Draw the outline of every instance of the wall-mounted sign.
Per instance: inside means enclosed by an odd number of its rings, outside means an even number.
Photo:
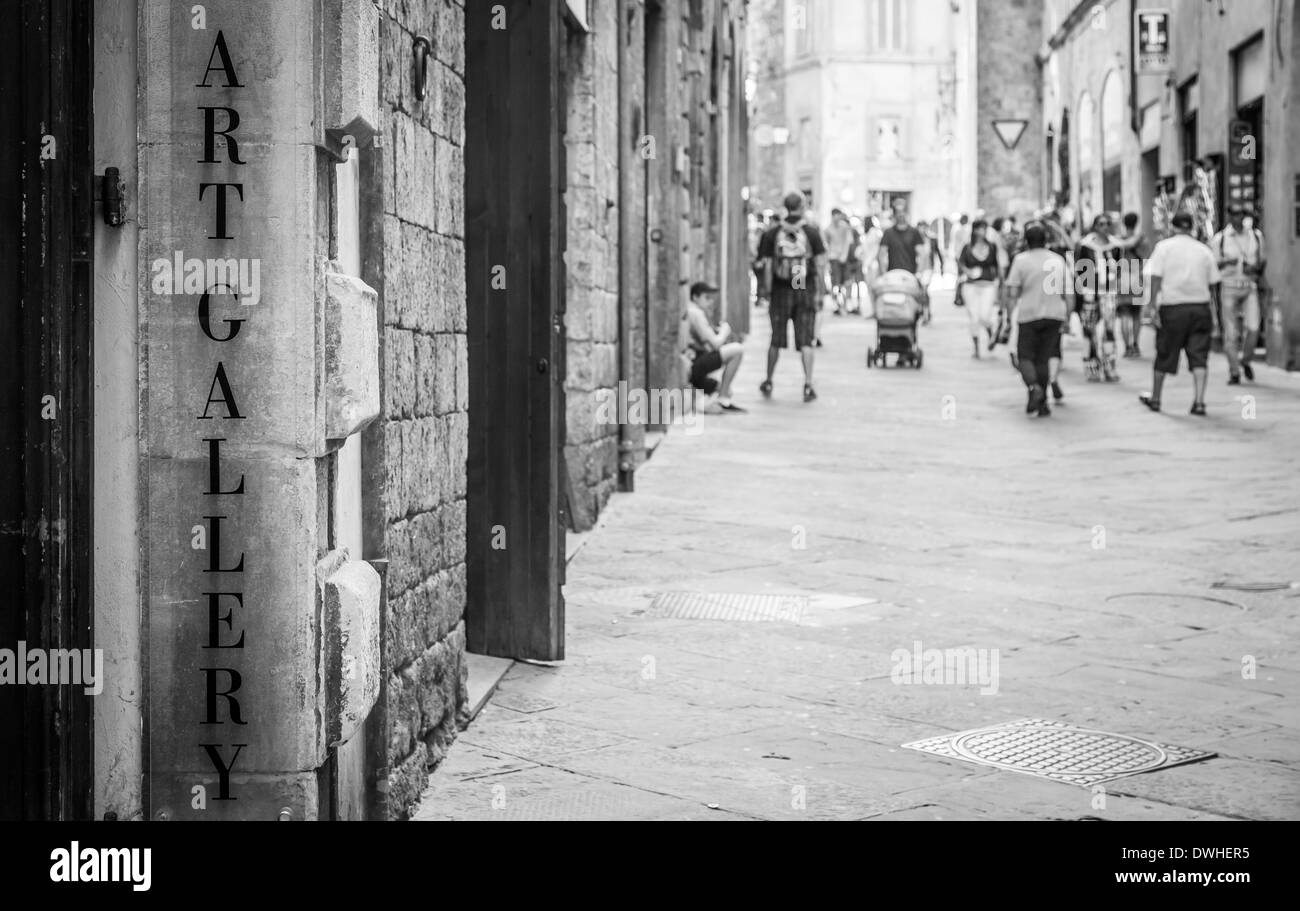
[[[1020,119],[995,119],[992,124],[995,131],[1006,149],[1010,151],[1015,149],[1028,125],[1028,120]]]
[[[1134,27],[1137,55],[1136,68],[1137,74],[1164,74],[1171,71],[1170,47],[1170,11],[1166,9],[1140,9],[1136,11]]]
[[[1245,120],[1231,120],[1229,128],[1229,144],[1227,178],[1227,201],[1231,204],[1241,204],[1253,209],[1257,204],[1258,139],[1250,122]]]

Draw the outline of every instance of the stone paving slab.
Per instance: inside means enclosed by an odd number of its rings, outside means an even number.
[[[1125,364],[1119,385],[1082,383],[1077,340],[1066,340],[1065,403],[1047,420],[1025,418],[1023,389],[1004,358],[971,361],[963,313],[937,297],[934,324],[924,329],[925,370],[865,370],[862,355],[873,334],[867,320],[828,320],[817,364],[820,401],[805,406],[795,359],[783,356],[772,401],[753,396],[765,352],[766,328],[749,339],[738,388],[746,417],[707,416],[698,436],[671,433],[638,473],[636,494],[615,496],[567,570],[567,660],[552,666],[518,662],[430,780],[418,819],[1300,819],[1300,588],[1258,593],[1214,587],[1216,583],[1300,580],[1300,513],[1294,453],[1300,450],[1300,379],[1261,366],[1258,384],[1229,390],[1221,356],[1212,361],[1208,421],[1188,417],[1189,377],[1170,381],[1165,415],[1148,414],[1135,400],[1148,384],[1150,360]],[[901,749],[907,741],[1034,716],[1217,752],[1216,759],[1107,783],[1102,806],[1094,791]],[[667,619],[650,610],[656,593],[802,594],[812,598],[800,624]],[[897,684],[894,652],[924,647],[997,649],[999,676],[996,695],[971,684]],[[1241,416],[1240,394],[1256,395],[1256,421]],[[1255,680],[1241,676],[1245,657],[1255,661]]]

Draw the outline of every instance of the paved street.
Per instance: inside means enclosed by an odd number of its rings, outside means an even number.
[[[1065,402],[1049,420],[1024,416],[1024,390],[1001,349],[994,360],[971,361],[964,314],[937,296],[934,324],[923,331],[925,370],[865,370],[871,323],[828,316],[817,366],[820,401],[804,406],[794,351],[780,365],[771,403],[757,395],[768,334],[765,313],[757,312],[737,390],[748,417],[706,417],[698,436],[675,429],[637,476],[635,496],[618,496],[567,571],[567,660],[555,666],[517,664],[432,777],[418,819],[1148,819],[1297,818],[1300,812],[1300,588],[1260,592],[1222,586],[1300,580],[1300,504],[1295,454],[1300,446],[1300,377],[1257,367],[1258,384],[1229,389],[1222,355],[1212,360],[1208,420],[1189,417],[1190,379],[1185,373],[1165,388],[1166,414],[1150,415],[1136,400],[1149,383],[1150,360],[1120,362],[1120,385],[1084,385],[1077,346],[1066,347]],[[1050,719],[1218,753],[1215,759],[1109,782],[1103,792],[900,748],[904,743],[1022,717]],[[998,650],[997,692],[982,695],[979,684],[900,685],[891,680],[892,652],[916,647]],[[677,618],[651,607],[657,594],[669,591],[807,596],[801,616],[773,622]]]

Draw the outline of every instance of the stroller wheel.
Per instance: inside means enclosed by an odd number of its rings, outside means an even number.
[[[916,352],[914,359],[914,365],[915,369],[920,370],[923,364],[923,353],[919,348]]]
[[[875,360],[875,353],[872,348],[868,348],[866,355],[866,365],[869,370],[872,367]]]

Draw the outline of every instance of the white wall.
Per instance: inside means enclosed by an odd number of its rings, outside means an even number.
[[[137,9],[135,0],[99,0],[94,7],[94,173],[116,166],[127,186],[127,223],[116,228],[105,225],[96,206],[93,303],[94,420],[93,499],[94,648],[103,649],[105,686],[94,702],[94,813],[98,819],[111,810],[124,820],[142,816],[142,691],[141,620],[138,563],[139,492],[138,475],[137,211],[136,90]]]

